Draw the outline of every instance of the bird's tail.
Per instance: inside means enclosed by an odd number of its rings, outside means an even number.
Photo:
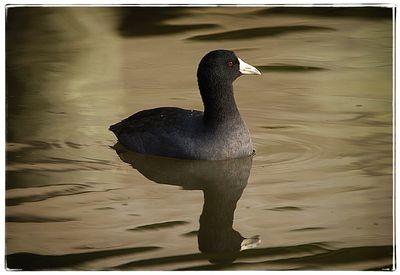
[[[117,123],[113,125],[110,126],[109,129],[111,131],[115,133],[115,134],[119,134],[121,130],[122,123],[120,122],[118,123]]]

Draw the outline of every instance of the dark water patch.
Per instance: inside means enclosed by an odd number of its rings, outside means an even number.
[[[302,208],[293,206],[284,206],[282,207],[278,207],[267,209],[264,210],[277,211],[299,211],[303,210]]]
[[[58,114],[62,115],[67,114],[67,112],[61,111],[48,111],[46,112],[54,114]]]
[[[143,37],[159,35],[169,35],[188,31],[205,29],[219,27],[217,24],[185,24],[173,25],[166,23],[166,21],[183,17],[193,16],[190,8],[178,7],[133,7],[131,8],[126,8],[120,9],[121,17],[121,21],[118,28],[120,35],[127,37]]]
[[[163,228],[168,228],[180,225],[187,224],[189,223],[185,221],[167,221],[169,222],[164,222],[151,224],[147,225],[139,226],[132,229],[127,229],[130,231],[134,231],[151,230],[155,230]]]
[[[274,7],[260,10],[252,13],[258,15],[264,15],[268,16],[275,15],[299,15],[311,17],[334,17],[341,18],[339,17],[359,18],[370,19],[374,20],[391,19],[392,17],[392,8],[374,7],[322,7],[312,8],[290,7]]]
[[[285,26],[269,27],[249,28],[231,31],[201,35],[193,36],[186,39],[197,41],[208,41],[231,40],[235,39],[239,40],[242,39],[246,39],[266,37],[272,37],[292,33],[310,31],[334,31],[334,28],[316,26],[300,25],[294,25],[292,26]]]
[[[272,65],[256,66],[258,70],[265,73],[272,72],[307,72],[324,71],[328,69],[324,68],[311,66],[291,65],[281,64],[275,64],[277,65]]]
[[[343,248],[336,250],[332,250],[328,252],[315,255],[286,259],[282,259],[270,261],[272,263],[289,263],[308,264],[312,264],[320,266],[334,266],[340,264],[345,264],[361,262],[373,261],[385,259],[392,259],[393,255],[393,246],[366,246],[364,247],[359,247]]]
[[[92,252],[79,253],[75,254],[55,255],[44,255],[29,253],[17,253],[6,256],[6,264],[7,268],[14,269],[18,269],[26,271],[47,269],[49,270],[66,267],[71,268],[81,263],[93,260],[115,256],[124,255],[135,254],[148,251],[153,251],[161,248],[154,246],[150,246],[148,247],[142,247],[107,250]]]
[[[292,126],[261,126],[261,128],[268,129],[272,129],[270,130],[277,129],[282,129],[295,128]]]
[[[113,267],[113,269],[120,270],[131,270],[140,269],[141,267],[157,265],[166,264],[175,264],[185,262],[189,262],[207,259],[207,258],[204,254],[198,253],[194,253],[192,254],[188,254],[172,256],[163,257],[147,259],[130,262],[128,263]]]
[[[239,259],[252,256],[252,260],[251,264],[253,268],[258,265],[260,269],[278,270],[283,269],[287,270],[286,266],[289,264],[296,264],[298,267],[292,267],[291,270],[318,270],[322,268],[332,270],[348,270],[347,264],[365,263],[371,260],[371,267],[367,270],[375,270],[383,267],[380,265],[376,266],[375,265],[374,261],[381,260],[391,261],[393,254],[393,250],[392,246],[370,246],[368,247],[359,247],[345,248],[334,250],[327,249],[323,250],[308,251],[303,250],[311,255],[296,257],[292,254],[288,254],[284,258],[273,260],[259,261],[255,261],[254,257],[261,256],[274,256],[271,252],[275,249],[279,250],[283,248],[267,248],[244,251]],[[220,265],[205,265],[188,267],[180,270],[220,270],[228,268],[238,270],[245,270],[249,263],[241,262],[235,262],[228,266]],[[310,248],[309,245],[296,246],[299,248],[304,249],[305,247]],[[384,267],[391,268],[393,265],[385,265]],[[291,249],[289,247],[282,249]]]
[[[113,210],[116,208],[110,207],[100,207],[98,208],[94,208],[94,210]]]
[[[49,143],[56,148],[62,148],[63,146],[58,143],[54,142],[51,142],[53,143]]]
[[[197,236],[198,234],[198,230],[194,230],[183,234],[181,235],[185,237],[190,237]]]
[[[36,223],[63,222],[74,221],[74,219],[62,218],[57,218],[40,216],[28,215],[21,215],[17,216],[6,216],[6,222],[25,223]]]
[[[274,257],[300,253],[304,254],[305,252],[310,253],[322,253],[328,251],[326,248],[323,248],[324,243],[316,243],[314,244],[306,244],[298,245],[287,247],[276,247],[257,249],[251,249],[239,252],[239,258],[249,258],[253,260],[256,257],[272,256]],[[158,265],[163,264],[174,264],[177,266],[178,263],[190,262],[208,259],[213,257],[213,254],[202,254],[199,253],[195,254],[190,254],[171,256],[148,259],[141,260],[130,262],[113,268],[118,269],[124,270],[135,269],[140,269],[141,267]],[[212,269],[219,266],[221,270],[222,269],[227,266],[223,265],[211,265]],[[196,267],[191,267],[186,270],[196,270]],[[198,269],[201,270],[202,268]]]
[[[68,141],[64,143],[69,147],[70,147],[74,149],[80,149],[85,146],[87,145],[84,145]]]
[[[322,230],[327,228],[324,227],[304,227],[306,228],[301,228],[290,230],[293,231],[309,231]]]
[[[38,175],[33,176],[32,174],[21,173],[17,171],[6,171],[6,181],[5,183],[6,187],[6,191],[21,188],[27,188],[43,186],[49,186],[54,184],[52,183],[48,183],[48,175],[44,174],[45,173]]]

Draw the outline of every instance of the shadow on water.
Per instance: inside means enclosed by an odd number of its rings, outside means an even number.
[[[333,250],[323,247],[326,245],[317,243],[315,244],[307,244],[295,246],[283,247],[276,247],[257,249],[245,251],[240,258],[249,258],[254,259],[258,257],[264,257],[269,256],[274,259],[258,261],[250,264],[242,262],[234,263],[230,267],[243,270],[252,265],[261,264],[269,269],[300,270],[313,270],[324,269],[324,266],[332,266],[333,263],[336,267],[335,270],[349,270],[348,265],[371,261],[384,260],[391,262],[393,255],[393,246],[371,246],[344,248]],[[219,267],[208,265],[187,268],[191,270],[215,270]],[[384,266],[380,265],[367,270],[393,270],[393,265],[389,264]],[[293,268],[286,268],[291,265]]]
[[[142,7],[135,7],[131,8],[125,8],[120,10],[122,15],[121,18],[121,22],[118,29],[120,34],[127,37],[142,37],[158,35],[168,35],[193,30],[197,30],[217,27],[220,25],[214,24],[184,24],[176,25],[168,24],[164,21],[180,18],[186,16],[190,16],[190,9],[182,7],[172,8]]]
[[[13,121],[17,116],[39,110],[43,111],[50,107],[50,100],[41,94],[48,84],[50,75],[62,75],[64,69],[72,60],[76,59],[79,51],[75,48],[86,34],[83,29],[67,12],[80,8],[32,7],[17,7],[7,8],[6,21],[6,134],[7,141],[21,141],[25,138],[17,134],[23,126],[31,134],[39,132],[41,128],[36,117],[22,126]],[[70,24],[71,31],[67,31],[63,27]],[[33,100],[34,104],[26,104],[27,99]]]
[[[252,157],[238,159],[219,161],[193,161],[143,155],[125,149],[121,144],[117,143],[114,148],[122,161],[130,164],[147,178],[157,183],[181,186],[184,190],[202,190],[204,195],[204,202],[203,209],[200,219],[200,227],[197,233],[199,250],[208,258],[210,262],[218,264],[225,264],[233,262],[243,250],[257,246],[260,241],[259,237],[255,236],[251,238],[244,238],[240,233],[233,229],[233,220],[237,202],[240,198],[247,183],[252,163]],[[155,225],[147,225],[133,230],[141,230],[150,229]],[[174,226],[178,221],[173,222],[169,222],[168,226]]]
[[[154,230],[164,228],[169,228],[180,225],[186,224],[189,222],[183,221],[167,221],[169,222],[164,222],[151,224],[140,226],[130,229],[127,230],[131,231]]]
[[[317,17],[340,17],[359,18],[379,20],[384,19],[392,19],[392,8],[372,7],[321,7],[315,8],[293,7],[274,7],[260,10],[251,13],[257,15],[264,15],[268,16],[275,15],[299,15]]]
[[[288,72],[286,73],[295,72],[307,72],[322,71],[327,70],[327,69],[320,67],[307,66],[293,65],[279,64],[275,64],[277,65],[266,65],[256,66],[259,71],[264,72]]]
[[[298,32],[313,31],[334,31],[335,29],[333,28],[317,26],[299,25],[294,25],[292,26],[283,26],[267,27],[249,28],[230,31],[209,34],[192,36],[187,40],[202,41],[214,41],[225,40],[238,39],[236,40],[245,39],[268,37],[272,37],[292,33]]]
[[[134,248],[129,248],[109,250],[81,253],[62,255],[41,255],[30,253],[17,253],[6,256],[6,262],[7,268],[12,269],[17,269],[27,271],[46,269],[65,268],[71,268],[77,265],[85,262],[114,256],[127,255],[135,254],[160,249],[159,247],[138,247]]]

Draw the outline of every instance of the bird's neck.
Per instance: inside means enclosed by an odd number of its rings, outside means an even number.
[[[204,106],[204,121],[211,124],[222,123],[228,121],[234,121],[241,118],[235,101],[233,91],[233,87],[232,83],[226,82],[222,82],[218,81],[218,82],[211,83],[209,82],[205,84],[199,83],[199,87]]]

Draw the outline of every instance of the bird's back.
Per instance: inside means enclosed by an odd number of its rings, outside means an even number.
[[[202,119],[203,113],[199,111],[182,109],[173,107],[164,107],[160,108],[145,110],[138,112],[116,124],[110,126],[110,130],[116,135],[119,141],[126,147],[137,152],[146,154],[159,155],[168,157],[191,158],[195,158],[194,154],[195,148],[199,146],[197,143],[197,136],[202,130]]]

